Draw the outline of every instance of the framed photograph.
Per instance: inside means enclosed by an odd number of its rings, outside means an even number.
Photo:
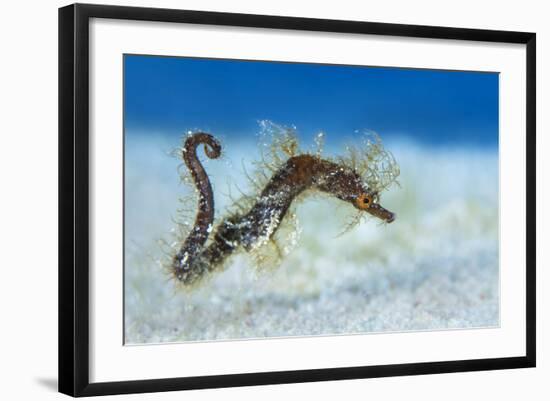
[[[225,13],[76,4],[59,9],[59,391],[74,396],[82,396],[533,367],[535,363],[535,33]]]

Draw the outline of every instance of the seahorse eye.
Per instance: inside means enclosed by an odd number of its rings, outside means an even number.
[[[373,198],[372,195],[364,193],[364,194],[359,195],[356,201],[356,204],[358,208],[362,209],[369,208],[373,202]]]

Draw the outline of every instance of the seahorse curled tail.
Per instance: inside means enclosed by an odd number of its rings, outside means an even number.
[[[209,158],[214,159],[218,158],[221,153],[221,145],[218,140],[208,133],[201,132],[197,132],[187,138],[182,151],[182,157],[187,167],[190,172],[199,195],[198,204],[198,209],[193,228],[172,260],[173,274],[181,281],[189,281],[190,276],[201,276],[203,272],[201,270],[206,266],[201,266],[200,260],[200,255],[206,242],[214,220],[214,200],[212,188],[209,178],[204,168],[197,155],[197,148],[200,144],[204,144],[205,153]]]

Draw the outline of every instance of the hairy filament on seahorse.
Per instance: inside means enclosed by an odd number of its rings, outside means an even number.
[[[267,243],[276,232],[295,198],[307,189],[314,189],[329,194],[343,201],[350,203],[357,209],[368,213],[388,223],[395,219],[395,215],[378,204],[378,192],[367,187],[356,170],[344,164],[321,158],[321,155],[302,154],[289,157],[278,169],[269,180],[252,207],[245,213],[238,213],[221,221],[214,231],[210,245],[204,246],[210,234],[214,217],[214,201],[210,181],[196,154],[197,146],[204,143],[207,157],[216,158],[220,155],[221,145],[212,135],[200,132],[189,136],[185,142],[183,153],[183,158],[191,174],[199,193],[198,211],[193,228],[172,260],[172,268],[174,276],[185,285],[193,284],[221,265],[225,259],[240,247],[249,252]]]

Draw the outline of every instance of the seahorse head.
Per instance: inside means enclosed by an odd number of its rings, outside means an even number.
[[[395,214],[386,209],[379,204],[379,200],[378,193],[366,191],[359,194],[354,200],[353,204],[356,208],[360,210],[365,211],[376,217],[381,219],[388,223],[393,222],[395,218]]]
[[[344,163],[334,163],[333,161],[319,160],[316,186],[320,189],[325,192],[331,193],[338,198],[349,203],[362,212],[366,212],[388,223],[394,222],[395,214],[386,209],[380,205],[380,200],[379,193],[374,185],[370,187],[363,176],[360,171]]]

